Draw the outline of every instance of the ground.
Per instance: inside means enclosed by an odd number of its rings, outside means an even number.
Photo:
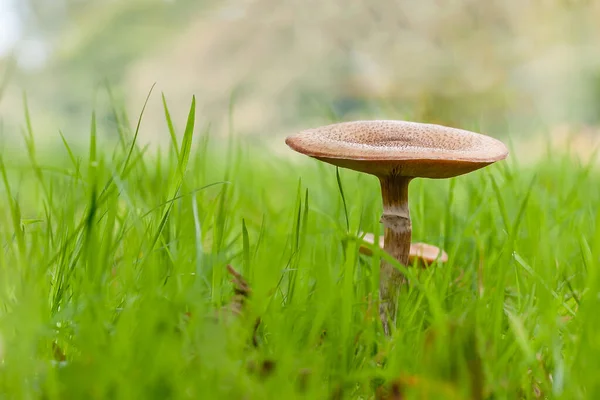
[[[437,244],[449,253],[449,262],[424,269],[402,269],[410,280],[401,297],[397,326],[390,338],[383,334],[376,310],[378,269],[383,253],[374,248],[371,257],[359,253],[358,232],[380,232],[380,196],[376,178],[339,169],[339,185],[334,167],[291,153],[272,153],[245,137],[228,140],[213,136],[189,118],[176,143],[154,155],[134,145],[135,129],[122,129],[122,141],[111,141],[91,130],[86,151],[71,147],[67,142],[50,157],[31,140],[23,157],[0,158],[2,177],[0,280],[1,391],[11,398],[449,398],[595,398],[597,393],[599,273],[600,216],[598,212],[600,176],[593,164],[580,163],[571,155],[551,150],[533,164],[514,156],[485,169],[449,180],[416,180],[410,185],[413,240]]]

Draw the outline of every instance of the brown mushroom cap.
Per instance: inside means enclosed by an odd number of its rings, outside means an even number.
[[[402,121],[382,120],[339,123],[302,131],[286,139],[286,144],[296,151],[334,165],[383,177],[391,174],[406,177],[447,178],[465,174],[505,158],[509,152],[503,143],[493,138],[469,131],[437,125]]]
[[[410,244],[409,264],[413,265],[420,262],[426,266],[438,260],[440,263],[444,263],[448,261],[448,254],[434,245],[418,242]],[[366,233],[363,238],[363,241],[374,245],[374,235],[370,233]],[[362,254],[368,255],[372,254],[371,250],[365,246],[361,246],[359,250]],[[384,247],[384,238],[382,235],[379,239],[379,246],[382,250]]]

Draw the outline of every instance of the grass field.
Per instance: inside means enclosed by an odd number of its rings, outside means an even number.
[[[92,125],[88,149],[78,149],[66,142],[58,149],[37,148],[31,130],[24,133],[27,151],[19,155],[3,151],[0,161],[0,240],[0,394],[6,399],[130,399],[403,398],[433,399],[598,398],[600,362],[600,174],[566,154],[551,153],[534,165],[523,165],[514,157],[479,171],[449,180],[415,180],[411,185],[412,239],[442,246],[450,255],[448,263],[424,269],[404,269],[411,282],[402,295],[397,327],[390,338],[383,334],[377,311],[378,268],[382,254],[358,255],[358,231],[380,233],[380,192],[376,178],[339,169],[339,185],[335,168],[295,154],[276,154],[245,138],[223,139],[210,136],[210,129],[195,125],[193,106],[186,127],[172,132],[173,146],[156,152],[136,146],[136,129],[121,128],[119,142],[110,143]],[[227,265],[242,273],[252,291],[243,305],[235,295]],[[242,305],[239,316],[227,310]]]

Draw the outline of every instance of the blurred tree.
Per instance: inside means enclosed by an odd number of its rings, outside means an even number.
[[[35,35],[51,35],[59,32],[74,14],[81,12],[94,3],[94,0],[12,0],[13,5],[19,14],[22,22],[25,26],[27,31]]]
[[[118,1],[96,0],[0,0],[10,2],[12,10],[17,12],[22,25],[23,36],[16,55],[20,67],[14,81],[19,88],[31,93],[30,104],[36,110],[36,104],[43,104],[44,114],[52,118],[67,118],[71,128],[65,128],[65,134],[77,135],[80,127],[88,125],[89,109],[95,108],[98,122],[111,125],[115,123],[111,107],[94,98],[107,81],[119,96],[119,89],[132,64],[147,55],[159,51],[170,42],[172,36],[178,34],[194,14],[192,11],[207,1],[189,0],[168,1],[162,0],[130,0]],[[65,125],[52,120],[48,125]]]

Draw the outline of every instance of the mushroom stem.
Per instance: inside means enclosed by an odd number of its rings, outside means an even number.
[[[412,229],[408,201],[408,187],[412,178],[392,175],[380,178],[383,203],[383,214],[380,221],[384,224],[384,250],[395,258],[403,265],[409,265],[409,259]],[[398,296],[405,279],[401,272],[388,262],[382,260],[380,274],[380,316],[386,336],[390,334],[390,322],[395,326],[397,310]]]

